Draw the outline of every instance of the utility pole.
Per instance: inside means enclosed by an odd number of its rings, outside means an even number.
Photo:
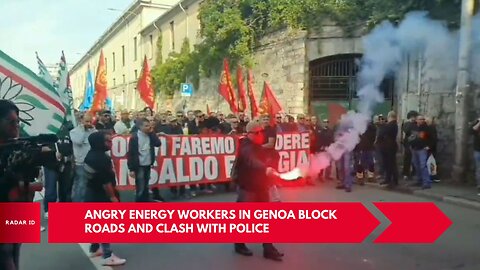
[[[455,128],[455,164],[454,162],[452,177],[454,182],[459,182],[465,180],[469,149],[467,148],[468,132],[468,111],[470,107],[470,76],[469,71],[471,54],[472,32],[472,18],[478,4],[477,0],[462,0],[460,37],[459,48],[459,57],[457,78],[456,99]]]

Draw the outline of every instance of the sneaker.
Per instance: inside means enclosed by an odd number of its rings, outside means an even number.
[[[98,257],[103,255],[103,250],[100,248],[98,249],[94,252],[90,252],[89,255],[90,258],[93,258]]]
[[[358,173],[357,171],[356,176],[356,178],[359,179],[359,180],[364,178],[364,174],[362,173]]]
[[[104,266],[117,266],[122,265],[126,263],[126,259],[124,259],[120,258],[113,254],[109,257],[104,259],[103,263],[101,264]]]
[[[45,212],[44,214],[44,218],[47,219],[48,219],[48,212]]]

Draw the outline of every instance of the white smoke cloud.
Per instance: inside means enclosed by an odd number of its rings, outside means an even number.
[[[327,150],[326,152],[313,156],[309,168],[302,168],[304,173],[315,177],[323,169],[329,166],[332,160],[338,160],[346,152],[352,151],[358,143],[360,135],[365,132],[372,116],[373,108],[383,101],[383,95],[378,88],[387,75],[397,74],[404,63],[405,55],[422,56],[422,80],[432,86],[431,91],[452,89],[456,82],[458,60],[458,33],[449,31],[444,22],[431,20],[426,12],[416,12],[408,13],[404,19],[397,27],[386,21],[379,25],[363,39],[364,51],[358,75],[358,89],[359,102],[356,113],[352,111],[342,117],[340,126],[343,132]],[[477,16],[475,23],[479,27],[475,27],[475,49],[477,60],[473,66],[477,75],[475,79],[480,81],[480,16]]]

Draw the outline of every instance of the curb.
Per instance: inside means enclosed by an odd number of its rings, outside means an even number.
[[[407,187],[401,186],[394,189],[387,189],[382,187],[378,184],[374,183],[365,183],[365,187],[366,186],[386,191],[390,191],[400,193],[409,194],[420,197],[437,201],[439,201],[458,206],[463,207],[480,211],[480,202],[452,196],[446,196],[438,194],[426,192],[422,190],[413,190]]]

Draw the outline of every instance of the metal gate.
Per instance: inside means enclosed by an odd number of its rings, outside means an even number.
[[[310,112],[321,117],[330,119],[330,122],[336,122],[342,114],[351,109],[355,109],[358,102],[357,89],[356,90],[357,80],[357,73],[359,70],[358,62],[361,60],[362,54],[340,54],[321,58],[310,62],[309,67],[310,76],[309,81],[309,87],[310,91],[309,96]],[[386,78],[383,82],[379,89],[384,93],[385,102],[375,109],[375,113],[382,113],[386,114],[392,108],[393,102],[393,78]]]

